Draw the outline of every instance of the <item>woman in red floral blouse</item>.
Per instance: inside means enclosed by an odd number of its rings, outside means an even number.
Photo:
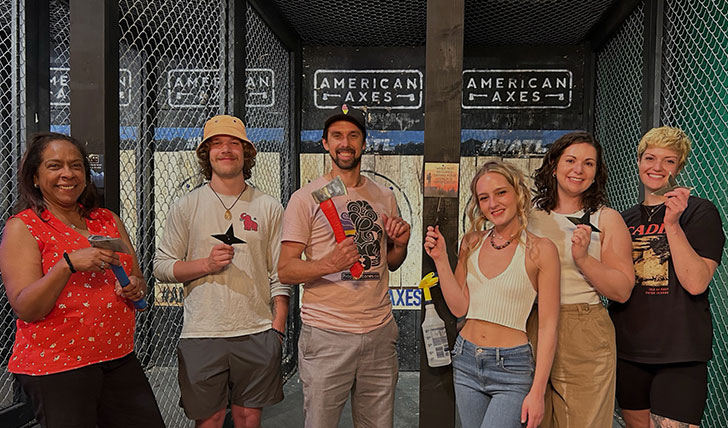
[[[78,141],[65,135],[45,132],[31,136],[19,170],[19,198],[15,215],[8,220],[0,247],[0,268],[8,299],[18,318],[15,342],[8,367],[31,399],[36,417],[43,427],[109,427],[113,426],[164,427],[154,395],[133,350],[135,318],[132,302],[143,297],[147,289],[125,228],[116,214],[98,206],[97,191],[90,179],[90,165],[84,148]],[[129,255],[91,247],[87,239],[90,234],[121,238],[131,251]],[[127,287],[121,288],[110,268],[111,264],[123,266],[131,281]]]

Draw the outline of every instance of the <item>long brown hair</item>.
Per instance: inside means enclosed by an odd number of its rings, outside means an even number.
[[[91,170],[87,152],[82,144],[74,138],[63,134],[52,132],[39,132],[31,135],[26,143],[26,150],[22,158],[18,174],[18,188],[19,198],[14,208],[14,213],[30,208],[40,217],[46,206],[41,189],[34,186],[34,178],[41,164],[43,152],[51,142],[60,140],[69,142],[75,146],[83,160],[85,175],[86,185],[77,202],[81,205],[80,214],[84,217],[88,218],[91,211],[99,207],[99,197],[96,188],[91,179]]]
[[[592,213],[597,211],[603,206],[608,204],[606,189],[607,177],[607,169],[604,159],[602,147],[590,133],[581,131],[566,134],[555,141],[550,147],[543,160],[541,167],[536,170],[534,179],[535,183],[535,194],[533,198],[533,204],[538,208],[548,213],[555,208],[558,202],[557,181],[555,175],[557,165],[562,154],[571,144],[586,143],[594,147],[597,155],[596,164],[596,172],[593,184],[581,194],[581,203],[584,210]]]

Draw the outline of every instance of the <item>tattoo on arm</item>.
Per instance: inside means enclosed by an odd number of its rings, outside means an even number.
[[[651,419],[653,423],[654,428],[698,428],[698,425],[694,425],[687,423],[678,421],[654,414],[650,414]]]

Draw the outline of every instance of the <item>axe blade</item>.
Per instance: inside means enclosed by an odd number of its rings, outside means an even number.
[[[90,235],[88,238],[89,243],[94,247],[105,249],[109,249],[116,252],[124,253],[129,254],[130,252],[124,242],[119,238],[113,238],[100,235]]]
[[[336,196],[346,195],[347,193],[346,187],[341,179],[338,176],[321,188],[317,190],[312,192],[311,194],[315,201],[319,204]]]

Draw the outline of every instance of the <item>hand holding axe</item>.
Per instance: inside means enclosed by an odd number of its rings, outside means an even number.
[[[334,232],[336,242],[339,243],[344,240],[347,236],[353,236],[357,233],[355,229],[350,229],[344,230],[332,199],[335,196],[347,195],[346,187],[340,177],[336,177],[325,186],[311,193],[314,200],[319,204],[322,211],[326,217]],[[358,260],[349,269],[351,274],[354,279],[359,279],[363,273],[363,267]]]
[[[100,235],[90,235],[88,238],[90,245],[97,248],[108,249],[117,252],[128,254],[130,253],[125,244],[120,238],[113,238]],[[110,266],[122,288],[129,285],[130,281],[122,266],[111,264]],[[147,306],[146,299],[142,298],[133,302],[134,307],[139,310],[144,310]]]

